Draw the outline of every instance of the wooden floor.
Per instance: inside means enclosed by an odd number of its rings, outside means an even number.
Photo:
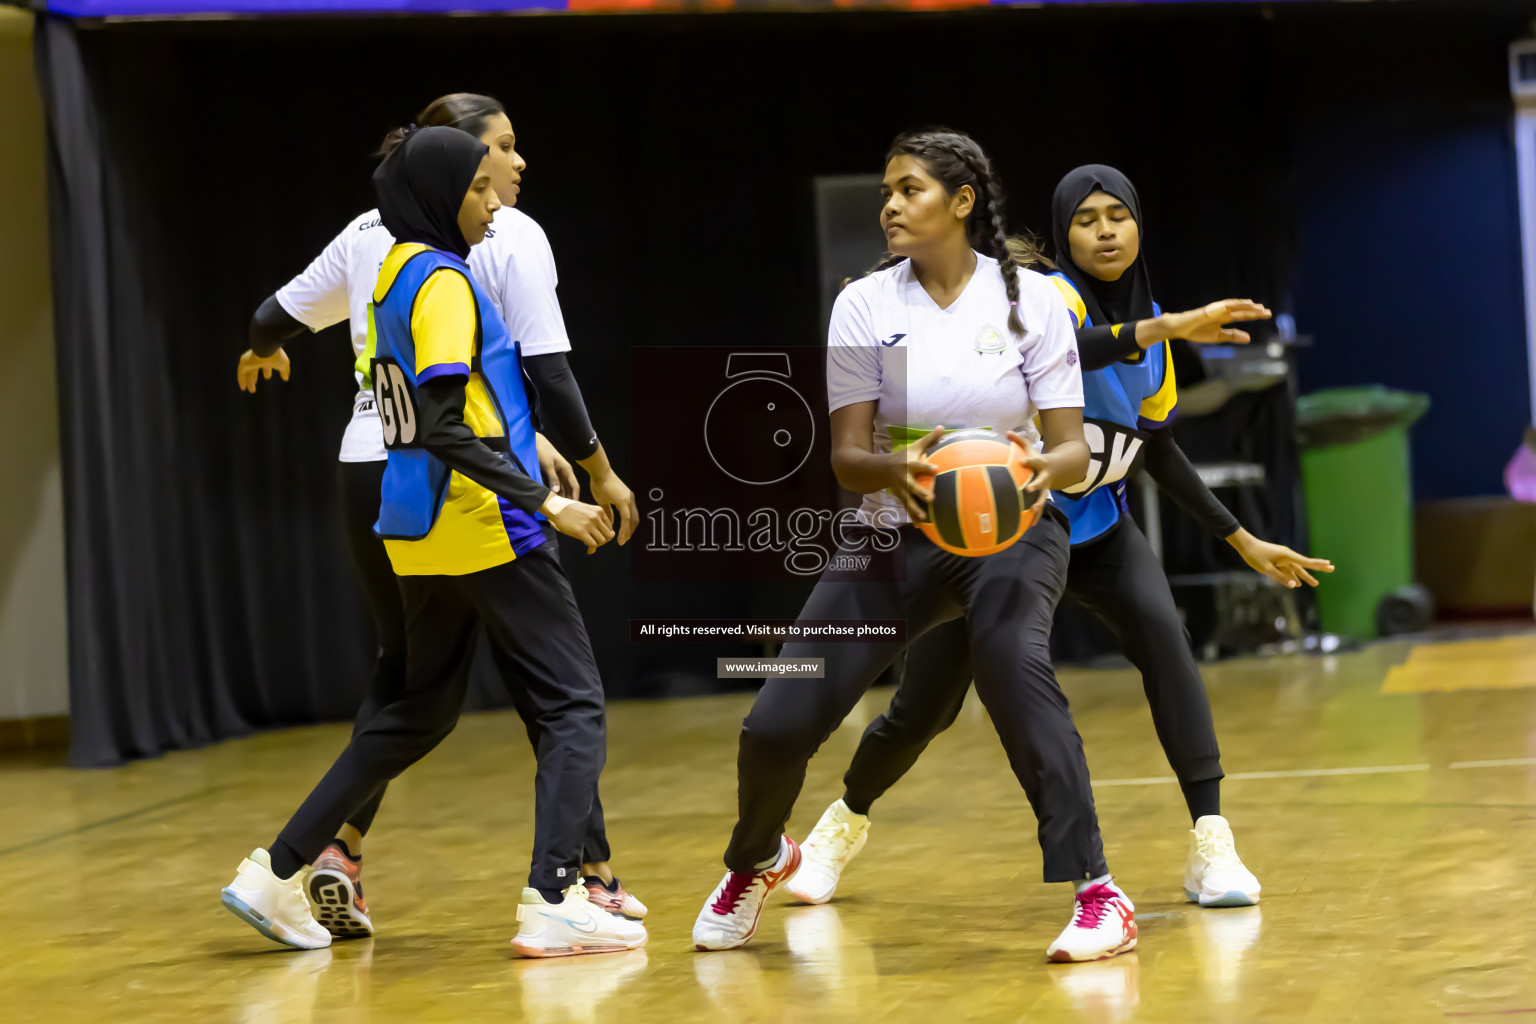
[[[531,1021],[536,1022],[953,1021],[1146,1022],[1536,1020],[1536,642],[1525,638],[1415,648],[1387,644],[1346,656],[1230,662],[1207,673],[1229,777],[1223,795],[1242,855],[1266,887],[1259,908],[1203,911],[1184,903],[1180,885],[1188,822],[1131,672],[1064,673],[1088,750],[1110,865],[1139,908],[1140,950],[1100,965],[1047,965],[1042,951],[1070,914],[1066,886],[1042,886],[1033,819],[983,714],[973,706],[875,812],[870,840],[834,904],[813,909],[774,902],[752,947],[731,953],[695,954],[690,922],[721,873],[720,856],[733,818],[735,734],[747,697],[614,705],[604,793],[619,874],[651,907],[649,946],[626,954],[538,962],[514,960],[508,945],[530,848],[531,760],[519,723],[507,712],[469,716],[439,751],[396,783],[368,843],[366,880],[379,936],[306,954],[279,950],[220,908],[218,891],[253,845],[265,844],[346,739],[345,725],[292,730],[111,771],[79,772],[14,764],[0,768],[5,823],[0,844],[0,1017],[7,1021]],[[889,695],[876,691],[815,759],[791,828],[801,838],[830,799],[863,725]]]

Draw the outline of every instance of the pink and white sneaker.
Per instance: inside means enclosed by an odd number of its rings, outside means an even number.
[[[1089,886],[1075,896],[1076,905],[1073,920],[1047,949],[1047,957],[1057,962],[1079,962],[1106,959],[1135,948],[1138,934],[1134,916],[1134,906],[1124,892],[1109,881]]]
[[[692,932],[696,950],[705,951],[734,949],[747,943],[755,934],[763,905],[769,895],[797,871],[801,862],[800,847],[787,836],[782,836],[779,856],[772,866],[761,871],[745,872],[728,871],[698,915]]]
[[[582,883],[589,893],[589,901],[593,906],[610,913],[638,921],[644,919],[649,909],[631,893],[624,889],[621,882],[615,877],[614,883],[617,889],[610,891],[598,876],[589,876],[584,878]]]

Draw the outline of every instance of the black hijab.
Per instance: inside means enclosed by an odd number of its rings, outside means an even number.
[[[422,243],[467,259],[471,247],[458,226],[457,217],[466,193],[484,157],[489,153],[488,146],[467,133],[453,127],[430,127],[411,131],[403,142],[381,163],[372,177],[383,225],[399,243]]]
[[[1141,254],[1116,282],[1103,281],[1073,263],[1068,235],[1073,215],[1088,196],[1101,190],[1125,203],[1140,230],[1144,228],[1139,195],[1127,177],[1114,168],[1094,164],[1076,168],[1064,177],[1055,190],[1052,207],[1052,229],[1057,268],[1071,280],[1080,294],[1094,326],[1106,326],[1154,317],[1153,301],[1149,275]]]

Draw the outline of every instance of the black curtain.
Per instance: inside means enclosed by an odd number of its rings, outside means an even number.
[[[102,765],[277,725],[348,717],[355,709],[371,656],[371,629],[352,581],[335,509],[335,457],[352,387],[345,327],[296,343],[293,381],[243,396],[232,379],[251,310],[312,258],[349,219],[370,206],[369,155],[383,133],[444,91],[486,91],[507,101],[529,166],[521,202],[551,237],[577,374],[609,453],[626,474],[632,445],[666,443],[644,433],[644,404],[666,396],[630,394],[626,366],[636,345],[822,345],[811,180],[817,174],[870,174],[897,130],[941,122],[973,132],[993,153],[1011,190],[1013,223],[1047,233],[1050,189],[1070,166],[1096,160],[1124,167],[1147,197],[1158,297],[1172,309],[1235,293],[1273,301],[1284,270],[1287,116],[1273,83],[1285,77],[1267,48],[1273,24],[1258,7],[1171,9],[1153,7],[874,14],[312,20],[218,23],[81,24],[41,17],[35,38],[50,127],[50,195],[68,547],[74,761]],[[663,695],[714,688],[715,648],[629,644],[628,619],[647,616],[793,616],[805,588],[789,584],[633,584],[622,551],[592,557],[563,548],[610,695]],[[1083,75],[1083,39],[1109,24],[1138,43]],[[1235,124],[1253,141],[1226,159],[1194,159],[1190,139],[1225,145]],[[1215,86],[1208,69],[1162,56],[1190,52],[1236,55]],[[1051,92],[1063,80],[1075,83],[1070,103]]]
[[[190,166],[176,159],[196,147],[176,138],[178,126],[121,116],[153,98],[148,70],[71,21],[42,17],[35,32],[37,67],[48,112],[51,237],[64,472],[71,674],[72,764],[105,765],[245,733],[256,726],[345,717],[356,710],[372,632],[352,589],[334,510],[330,454],[346,416],[330,388],[303,380],[234,416],[219,413],[241,337],[228,329],[239,317],[219,319],[190,346],[167,344],[167,323],[212,301],[217,279],[235,266],[202,276],[196,255],[167,246],[147,175],[168,175],[175,184],[216,172],[220,159],[210,152]],[[126,148],[162,149],[167,162],[125,159]],[[135,74],[102,74],[115,62],[128,62]]]

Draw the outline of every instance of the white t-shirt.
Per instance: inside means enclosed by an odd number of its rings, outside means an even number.
[[[1039,445],[1033,422],[1037,410],[1084,406],[1084,396],[1073,322],[1059,290],[1044,275],[1019,270],[1019,314],[1026,333],[1018,338],[1008,330],[1009,302],[997,261],[978,253],[976,270],[962,293],[948,308],[940,309],[913,274],[909,260],[851,283],[838,297],[831,315],[828,346],[828,398],[831,411],[861,402],[876,401],[874,450],[885,454],[893,450],[889,427],[934,428],[989,427],[1001,433],[1012,428]],[[885,491],[865,495],[858,518],[869,525],[893,526],[910,521],[903,502]]]
[[[557,277],[553,256],[545,233],[532,218],[513,207],[500,208],[484,241],[472,249],[468,266],[502,316],[513,339],[520,342],[524,357],[571,351],[556,293]],[[314,332],[349,319],[354,356],[361,359],[367,343],[367,310],[382,262],[395,241],[382,224],[376,209],[356,217],[302,273],[276,292],[277,302],[293,317]],[[341,462],[381,461],[387,457],[372,393],[360,390],[354,400],[354,415],[342,439]]]

